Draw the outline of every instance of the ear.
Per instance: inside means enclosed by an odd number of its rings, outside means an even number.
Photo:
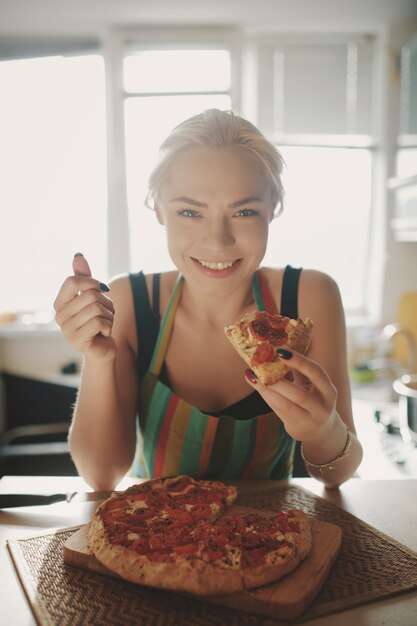
[[[159,223],[159,224],[164,225],[164,222],[163,213],[159,204],[155,204],[155,211],[157,219]]]

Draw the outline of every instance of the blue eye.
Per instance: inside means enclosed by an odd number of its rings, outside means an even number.
[[[194,218],[195,217],[199,217],[199,213],[197,211],[190,209],[183,209],[178,211],[178,215],[186,217]]]
[[[258,215],[260,213],[256,210],[252,209],[240,209],[236,214],[237,217],[254,217]]]

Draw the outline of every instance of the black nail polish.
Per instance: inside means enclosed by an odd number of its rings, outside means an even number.
[[[83,257],[83,254],[80,252],[78,252],[74,254],[74,258],[77,257]]]
[[[104,283],[100,282],[99,284],[101,291],[105,292],[109,292],[110,290],[109,286]]]
[[[282,348],[278,348],[280,349],[277,349],[277,355],[281,358],[285,360],[289,360],[291,359],[293,355],[291,351]]]

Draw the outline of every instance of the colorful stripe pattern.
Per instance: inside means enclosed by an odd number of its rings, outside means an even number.
[[[179,277],[161,326],[149,371],[144,378],[140,393],[137,452],[132,471],[137,476],[151,477],[186,474],[199,478],[216,479],[251,478],[288,478],[291,474],[294,442],[287,434],[280,419],[272,412],[243,420],[238,420],[226,415],[212,416],[202,412],[180,398],[158,379],[168,345],[176,308],[181,294],[182,278]],[[266,282],[259,270],[253,277],[253,295],[258,309],[276,313],[276,307]]]

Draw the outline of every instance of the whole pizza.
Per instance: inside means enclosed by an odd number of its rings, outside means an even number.
[[[89,531],[90,548],[97,559],[110,570],[125,579],[135,583],[203,595],[231,593],[262,586],[277,580],[297,567],[310,551],[312,543],[309,518],[301,511],[294,509],[278,513],[251,513],[242,515],[227,511],[237,497],[236,487],[213,481],[196,480],[184,475],[179,477],[154,479],[133,486],[123,492],[115,492],[95,512]]]

